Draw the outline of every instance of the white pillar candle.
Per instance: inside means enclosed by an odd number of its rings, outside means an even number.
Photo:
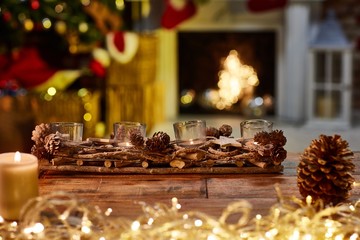
[[[20,211],[24,204],[30,199],[38,196],[38,159],[34,155],[17,152],[13,152],[7,153],[0,154],[0,216],[7,220],[18,220],[20,215]]]

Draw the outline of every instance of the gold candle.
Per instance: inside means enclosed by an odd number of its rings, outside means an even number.
[[[24,204],[30,199],[38,196],[38,159],[34,155],[18,152],[12,153],[6,153],[0,154],[0,216],[7,220],[18,220],[20,215],[20,211]]]

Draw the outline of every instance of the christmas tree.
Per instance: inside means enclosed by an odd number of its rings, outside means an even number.
[[[110,58],[123,64],[129,62],[136,53],[138,45],[138,35],[142,32],[150,32],[162,27],[170,29],[175,27],[182,22],[196,14],[197,5],[205,2],[208,0],[182,0],[175,2],[168,0],[84,0],[77,1],[54,0],[1,0],[0,5],[0,62],[0,90],[12,80],[18,81],[26,88],[30,88],[45,82],[59,69],[82,69],[90,67],[90,71],[105,78],[104,62],[110,62],[103,57],[92,62],[94,49],[102,48],[106,50]],[[82,55],[87,54],[87,60],[81,59]],[[34,62],[38,69],[30,67]]]
[[[125,7],[124,1],[120,0],[103,0],[89,2],[91,0],[73,1],[33,0],[15,1],[17,0],[2,0],[0,3],[0,35],[5,37],[0,38],[0,45],[12,48],[20,46],[27,40],[26,35],[32,32],[50,32],[52,31],[61,36],[67,41],[70,46],[70,51],[75,53],[78,49],[74,47],[80,43],[85,44],[93,44],[101,40],[108,31],[112,31],[119,30],[123,27],[121,18]]]

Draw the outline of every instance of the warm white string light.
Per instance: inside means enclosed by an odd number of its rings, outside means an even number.
[[[135,239],[139,240],[166,239],[179,240],[192,239],[223,240],[227,239],[266,240],[290,239],[295,240],[321,240],[325,238],[331,240],[339,240],[346,239],[355,240],[359,239],[360,229],[360,200],[352,204],[344,204],[326,207],[319,201],[313,202],[310,196],[304,201],[294,197],[283,197],[278,189],[279,202],[271,207],[268,215],[256,214],[254,218],[250,218],[251,206],[247,201],[243,200],[232,203],[225,209],[219,219],[217,219],[198,211],[181,212],[181,206],[176,198],[171,199],[171,207],[161,203],[151,206],[141,202],[144,214],[135,220],[131,220],[122,218],[108,217],[97,210],[98,208],[87,205],[83,202],[65,193],[60,193],[39,197],[30,202],[25,208],[20,225],[15,222],[0,221],[0,239],[12,239],[16,240],[29,239],[94,239],[98,240],[119,239]],[[240,215],[239,219],[234,223],[228,223],[228,218],[235,214]]]

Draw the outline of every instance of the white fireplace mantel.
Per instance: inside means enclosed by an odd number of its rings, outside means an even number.
[[[177,75],[177,52],[176,31],[207,31],[211,30],[216,31],[222,30],[241,31],[258,31],[271,29],[277,32],[276,61],[277,70],[276,83],[276,116],[280,119],[293,122],[303,122],[305,118],[306,89],[307,65],[306,59],[308,50],[308,44],[310,37],[311,24],[316,20],[320,0],[290,0],[284,9],[262,13],[253,14],[248,12],[244,7],[244,1],[240,0],[226,1],[219,1],[213,0],[199,8],[198,12],[196,16],[180,25],[176,30],[159,30],[159,37],[160,41],[159,58],[158,80],[163,83],[165,91],[165,118],[168,120],[176,119],[178,114]]]

